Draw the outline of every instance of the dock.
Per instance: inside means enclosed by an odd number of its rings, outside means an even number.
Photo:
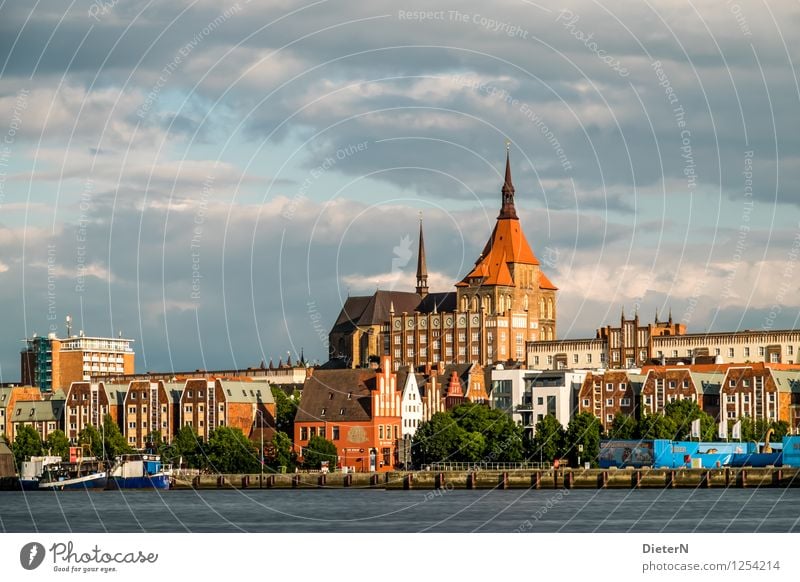
[[[741,468],[723,467],[712,469],[662,469],[652,468],[630,469],[570,469],[531,470],[421,471],[394,471],[378,473],[320,473],[258,474],[174,476],[171,485],[171,489],[330,489],[363,488],[394,490],[481,489],[596,489],[735,488],[777,488],[800,487],[800,468],[792,467]]]

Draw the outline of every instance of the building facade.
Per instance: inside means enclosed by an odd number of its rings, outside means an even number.
[[[312,437],[321,436],[333,442],[338,451],[338,464],[353,471],[388,471],[400,463],[399,448],[402,437],[402,422],[401,391],[397,384],[397,377],[389,357],[383,357],[380,368],[367,369],[318,370],[307,380],[303,389],[303,395],[295,418],[294,441],[295,450],[301,458]]]
[[[484,365],[500,361],[525,361],[526,343],[539,340],[554,340],[556,336],[556,288],[544,273],[523,232],[515,207],[515,190],[512,182],[510,164],[507,156],[500,211],[489,239],[471,271],[455,285],[455,292],[429,293],[426,257],[421,222],[415,293],[379,291],[372,296],[348,298],[329,335],[330,358],[343,358],[354,367],[367,365],[370,359],[390,354],[396,367],[409,366],[416,369],[428,363],[463,364],[473,362]]]
[[[28,386],[10,386],[6,387],[0,387],[0,434],[11,435],[11,422],[17,401],[33,401],[42,400],[42,392],[38,387]]]
[[[60,389],[65,390],[74,382],[89,381],[92,376],[101,376],[111,377],[134,373],[135,363],[135,355],[132,346],[133,340],[120,338],[112,338],[77,336],[66,338],[58,338],[54,332],[45,337],[34,336],[26,340],[26,346],[21,355],[21,367],[22,383],[39,387],[43,391],[48,392]]]

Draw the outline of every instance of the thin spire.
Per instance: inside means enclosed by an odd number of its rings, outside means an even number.
[[[502,189],[502,205],[498,219],[518,219],[515,208],[514,201],[515,191],[512,180],[510,165],[510,142],[506,141],[507,152],[504,183]]]
[[[428,294],[428,276],[426,262],[426,258],[424,242],[422,218],[422,213],[420,210],[419,219],[419,234],[418,259],[416,279],[417,279],[416,293],[424,297]]]

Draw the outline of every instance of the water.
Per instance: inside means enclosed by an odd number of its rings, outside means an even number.
[[[408,491],[346,490],[140,491],[0,493],[0,532],[448,532],[512,532],[520,530],[538,532],[800,532],[800,489],[614,490]]]

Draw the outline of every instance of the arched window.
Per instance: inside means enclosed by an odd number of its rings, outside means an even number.
[[[468,299],[466,296],[462,296],[461,301],[461,309],[459,309],[463,312],[467,311]]]
[[[498,313],[503,313],[505,310],[505,296],[501,294],[498,298],[498,307],[497,309]]]
[[[474,295],[471,301],[471,310],[477,312],[478,310],[478,297]]]
[[[539,317],[544,320],[546,314],[545,301],[544,297],[540,297],[539,306],[539,312],[540,310]]]
[[[510,294],[509,293],[506,297],[506,309],[510,310],[513,309],[513,305],[512,298]]]
[[[526,311],[528,311],[529,307],[529,299],[527,293],[524,297],[523,305],[523,309]]]
[[[553,319],[553,302],[552,298],[548,298],[547,301],[547,318],[549,319]]]

